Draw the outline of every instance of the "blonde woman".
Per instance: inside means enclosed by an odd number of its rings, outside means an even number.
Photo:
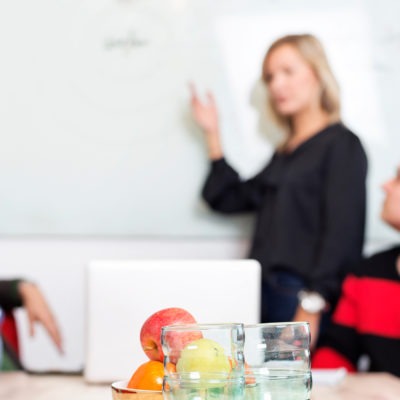
[[[313,346],[317,338],[322,314],[334,306],[339,293],[341,281],[347,267],[360,259],[363,245],[365,216],[365,184],[367,168],[366,155],[358,137],[341,123],[339,88],[330,68],[322,46],[316,37],[308,34],[285,36],[274,42],[267,52],[262,67],[262,78],[267,86],[269,96],[268,105],[275,121],[285,129],[288,138],[275,152],[264,169],[252,179],[243,181],[225,159],[221,143],[217,108],[213,96],[209,93],[206,103],[200,101],[193,86],[191,103],[193,116],[204,132],[211,165],[211,170],[203,188],[203,197],[212,209],[223,213],[256,212],[257,218],[249,257],[258,260],[262,266],[262,322],[296,320],[307,320],[311,323]]]

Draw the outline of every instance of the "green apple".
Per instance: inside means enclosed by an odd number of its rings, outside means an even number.
[[[196,372],[204,376],[206,375],[212,378],[219,376],[219,374],[223,374],[227,375],[231,370],[231,364],[228,357],[225,355],[224,348],[218,343],[209,339],[202,338],[194,341],[185,346],[181,353],[181,355],[176,366],[178,373],[191,373]]]

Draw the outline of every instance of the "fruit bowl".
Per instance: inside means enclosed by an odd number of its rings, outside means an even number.
[[[111,384],[112,396],[112,400],[162,400],[163,396],[162,391],[150,390],[145,390],[129,388],[127,387],[128,383],[128,380],[124,381],[118,381]]]

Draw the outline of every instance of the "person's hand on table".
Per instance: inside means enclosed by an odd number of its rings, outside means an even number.
[[[38,322],[42,324],[60,353],[63,353],[63,348],[61,334],[55,318],[52,313],[50,308],[39,288],[34,283],[23,281],[19,283],[18,289],[22,299],[23,305],[27,314],[29,325],[29,331],[31,336],[34,336],[35,332],[35,323]]]

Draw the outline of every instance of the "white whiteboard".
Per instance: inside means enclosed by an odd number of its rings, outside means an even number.
[[[291,32],[306,31],[318,34],[324,43],[343,89],[344,120],[365,142],[371,160],[369,230],[376,236],[388,235],[377,218],[381,198],[377,188],[378,182],[389,174],[397,159],[394,143],[400,142],[385,125],[377,71],[372,46],[374,39],[368,12],[361,1],[340,1],[329,7],[319,7],[317,1],[307,1],[293,9],[293,1],[167,0],[23,0],[0,3],[0,46],[2,53],[0,76],[0,131],[3,139],[0,148],[0,234],[150,235],[235,237],[248,235],[252,221],[245,217],[223,217],[210,212],[200,199],[199,193],[208,169],[202,137],[189,118],[187,82],[193,80],[203,89],[212,88],[220,104],[224,144],[228,158],[244,177],[255,173],[266,161],[271,153],[271,145],[263,137],[266,125],[260,112],[264,90],[257,85],[262,57],[269,43],[278,36]],[[339,28],[329,21],[341,21]]]

